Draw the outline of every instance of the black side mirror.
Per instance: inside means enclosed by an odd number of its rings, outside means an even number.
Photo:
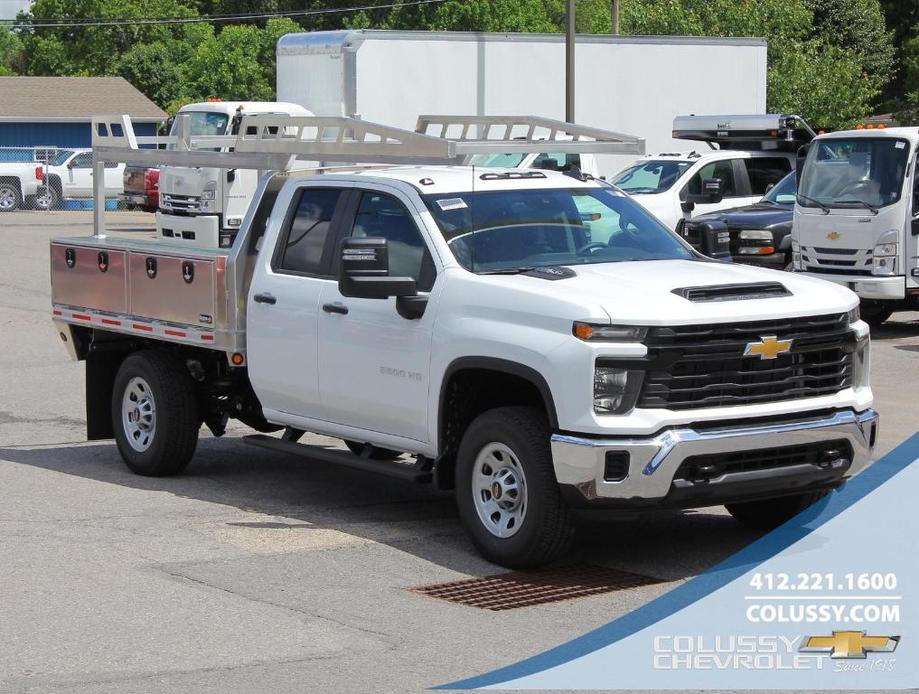
[[[706,178],[701,181],[701,193],[689,193],[685,201],[697,204],[716,204],[722,202],[724,186],[722,179],[718,178]]]
[[[362,238],[349,237],[343,240],[340,248],[339,291],[345,297],[380,299],[415,296],[417,292],[415,280],[407,277],[389,277],[388,246],[386,239],[370,237]]]

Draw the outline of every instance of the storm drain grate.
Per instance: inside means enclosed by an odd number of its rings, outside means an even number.
[[[435,598],[488,610],[500,611],[584,597],[665,582],[661,579],[600,566],[579,566],[536,572],[514,572],[413,588],[411,591]]]

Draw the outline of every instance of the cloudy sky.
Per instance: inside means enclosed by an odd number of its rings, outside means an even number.
[[[30,4],[29,0],[0,0],[0,19],[7,19],[14,18],[19,11],[26,8]]]

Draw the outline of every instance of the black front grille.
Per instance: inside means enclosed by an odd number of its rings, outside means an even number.
[[[649,350],[648,367],[637,406],[641,408],[662,408],[674,410],[751,404],[808,398],[835,393],[852,385],[852,354],[856,345],[853,333],[849,331],[846,313],[822,316],[725,324],[651,328],[645,342]],[[752,355],[744,356],[749,345],[756,345],[773,336],[781,343],[791,341],[790,351],[765,359],[758,352],[771,356],[768,349],[754,346]]]
[[[691,481],[705,481],[714,479],[723,475],[805,465],[813,465],[820,468],[848,467],[852,459],[852,447],[846,439],[827,441],[764,449],[692,456],[683,461],[675,474],[675,479]]]

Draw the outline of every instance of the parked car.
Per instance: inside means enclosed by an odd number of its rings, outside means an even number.
[[[35,196],[40,186],[38,178],[38,169],[41,167],[34,162],[0,162],[0,212],[12,211],[21,207],[24,203],[28,204]]]
[[[708,222],[723,222],[730,233],[730,253],[733,261],[777,269],[789,269],[792,261],[791,235],[793,212],[796,195],[796,172],[791,172],[769,190],[765,196],[756,203],[696,216],[684,222],[681,228],[682,236],[696,248],[700,243],[701,224]]]
[[[55,158],[51,159],[47,168],[47,181],[43,167],[36,171],[42,184],[35,197],[35,206],[40,209],[53,209],[59,207],[63,199],[84,199],[93,197],[93,183],[92,152],[88,149],[60,150]],[[116,198],[123,192],[123,175],[125,164],[105,163],[105,194],[107,198]]]
[[[124,192],[119,196],[119,200],[129,208],[134,208],[149,212],[156,212],[159,205],[159,178],[160,172],[159,167],[126,166],[124,170],[123,179]]]

